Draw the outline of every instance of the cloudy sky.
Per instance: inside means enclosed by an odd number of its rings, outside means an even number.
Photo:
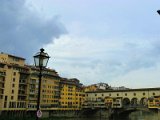
[[[32,57],[42,46],[51,57],[48,67],[55,69],[62,77],[73,78],[77,78],[85,85],[103,82],[107,83],[112,86],[124,86],[132,88],[159,87],[160,85],[160,15],[158,15],[156,11],[160,8],[160,0],[0,0],[0,45],[1,43],[0,51],[24,57],[27,59],[27,63],[33,64],[33,59]]]

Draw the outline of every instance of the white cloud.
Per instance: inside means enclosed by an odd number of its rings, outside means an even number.
[[[123,76],[118,77],[114,79],[111,83],[111,85],[116,86],[126,86],[132,88],[140,88],[155,87],[159,87],[160,79],[159,80],[160,76],[160,64],[158,65],[157,66],[145,69],[144,68],[132,71]]]
[[[115,48],[116,49],[118,44],[113,42],[111,42],[111,40],[106,41],[102,41],[100,42],[96,40],[92,40],[88,38],[79,38],[72,36],[64,36],[59,39],[54,40],[51,44],[46,45],[45,47],[51,57],[50,64],[49,66],[53,66],[62,76],[71,77],[75,77],[81,80],[82,83],[87,84],[95,83],[102,80],[103,82],[104,80],[104,75],[101,74],[105,73],[105,66],[103,65],[107,59],[104,55],[107,54],[109,54],[109,51],[113,49],[111,48]]]
[[[118,47],[121,46],[119,42],[115,42],[111,40],[104,40],[98,41],[100,40],[95,40],[88,38],[84,38],[72,36],[66,35],[58,39],[54,40],[53,43],[47,45],[47,48],[50,52],[52,50],[57,51],[53,54],[55,57],[62,58],[72,58],[87,57],[91,57],[98,56],[104,53],[104,52],[109,53],[110,51],[114,51],[120,48]]]
[[[44,47],[51,57],[48,66],[52,67],[64,77],[75,77],[81,80],[82,83],[89,84],[100,82],[104,82],[118,86],[123,84],[127,87],[150,87],[158,86],[158,82],[160,67],[159,63],[160,59],[160,43],[158,38],[160,38],[159,33],[160,30],[159,17],[155,10],[158,6],[157,2],[152,1],[148,2],[144,0],[140,1],[127,1],[125,0],[121,1],[117,4],[113,1],[95,1],[90,4],[91,1],[79,1],[70,0],[70,2],[66,1],[61,2],[52,0],[47,0],[47,3],[42,0],[20,0],[10,1],[2,0],[0,14],[1,18],[0,22],[1,26],[0,30],[1,32],[0,36],[2,45],[0,50],[4,52],[14,53],[17,55],[31,56],[32,53],[42,45],[47,44]],[[60,36],[67,33],[70,35]]]
[[[118,86],[120,85],[124,85],[127,87],[147,87],[157,86],[157,84],[152,84],[151,80],[155,82],[152,83],[157,83],[158,79],[159,67],[155,69],[160,60],[160,54],[159,33],[160,27],[159,20],[159,16],[155,13],[158,6],[157,2],[146,2],[145,0],[139,1],[127,1],[125,0],[121,1],[117,4],[113,1],[92,1],[92,6],[89,1],[82,1],[76,2],[72,0],[69,2],[62,2],[51,0],[49,0],[46,2],[38,0],[33,1],[29,0],[37,9],[42,16],[46,17],[53,16],[57,14],[62,17],[62,21],[63,21],[67,29],[69,35],[65,36],[60,36],[60,38],[57,38],[50,43],[44,46],[44,47],[51,57],[48,65],[52,67],[64,77],[75,77],[81,80],[82,83],[87,84],[95,83],[100,82],[104,82]],[[84,2],[86,4],[79,4]]]
[[[54,40],[52,43],[45,46],[44,47],[51,57],[49,65],[55,69],[59,72],[61,76],[70,78],[74,77],[80,79],[83,84],[91,84],[100,82],[104,82],[118,86],[124,85],[127,87],[138,87],[149,86],[151,82],[150,81],[154,79],[156,82],[157,78],[157,71],[149,70],[154,67],[155,67],[157,62],[159,58],[155,55],[150,53],[154,52],[155,47],[151,44],[152,42],[142,40],[140,41],[136,40],[132,41],[132,40],[129,41],[125,39],[105,40],[96,40],[89,38],[77,37],[69,35],[66,35]],[[132,84],[135,82],[132,82],[137,80],[136,84]],[[148,73],[153,71],[153,73],[149,74]],[[150,85],[153,86],[155,85]]]

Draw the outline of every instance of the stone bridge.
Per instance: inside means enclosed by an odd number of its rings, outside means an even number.
[[[100,105],[104,103],[104,104],[108,102],[104,100],[111,98],[109,99],[113,101],[109,101],[113,103],[111,104],[115,104],[116,105],[112,106],[113,108],[117,107],[121,108],[127,106],[136,106],[138,105],[143,106],[147,106],[148,104],[148,99],[153,98],[156,96],[160,96],[160,88],[144,88],[142,89],[132,89],[116,90],[108,90],[98,91],[86,92],[86,99],[84,103],[84,105],[86,101],[86,104],[92,104],[96,106],[96,104]]]
[[[141,89],[134,89],[116,90],[106,90],[100,91],[86,92],[86,99],[83,105],[83,108],[86,109],[97,110],[101,111],[101,109],[105,109],[108,111],[109,115],[116,114],[128,114],[134,111],[138,111],[138,110],[150,112],[148,102],[150,99],[160,95],[160,88],[145,88]],[[160,104],[160,99],[159,102]],[[160,109],[160,106],[159,107]]]
[[[116,112],[118,114],[130,113],[136,111],[143,111],[150,112],[150,109],[147,107],[139,105],[135,106],[128,106],[121,108],[112,108],[112,112],[115,113]]]

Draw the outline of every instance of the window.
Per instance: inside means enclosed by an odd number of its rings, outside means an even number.
[[[13,61],[19,62],[18,61],[20,60],[17,58],[13,57]]]
[[[15,78],[13,78],[13,82],[15,82]]]
[[[14,93],[14,90],[12,90],[12,93]]]
[[[15,99],[14,98],[14,96],[11,96],[11,100]]]
[[[5,101],[7,101],[7,96],[5,96]]]
[[[125,93],[125,96],[127,96],[127,93]]]
[[[142,94],[145,95],[145,93]]]
[[[152,94],[155,95],[155,93]]]
[[[97,96],[97,94],[94,95]]]
[[[4,108],[8,107],[7,106],[7,102],[4,102]]]
[[[2,64],[0,64],[0,68],[4,68],[4,65]]]
[[[132,94],[135,96],[136,96],[136,93]]]
[[[0,95],[0,99],[3,99],[3,95]]]
[[[13,75],[16,76],[16,72],[14,72]]]
[[[119,94],[116,95],[119,96]]]
[[[111,94],[108,95],[111,96]]]
[[[12,87],[15,87],[15,84],[12,84]]]
[[[101,95],[104,96],[104,94]]]

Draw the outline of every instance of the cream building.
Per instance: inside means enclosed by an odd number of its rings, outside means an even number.
[[[119,101],[119,105],[121,106],[121,105],[125,106],[126,105],[147,105],[148,103],[148,99],[153,98],[156,96],[160,96],[160,88],[143,88],[141,89],[134,89],[118,90],[112,90],[98,91],[90,92],[86,92],[86,104],[88,101],[88,103],[92,102],[93,103],[96,101],[101,100],[105,102],[106,100],[104,99],[108,98],[111,99],[112,97],[114,104],[116,100]]]

